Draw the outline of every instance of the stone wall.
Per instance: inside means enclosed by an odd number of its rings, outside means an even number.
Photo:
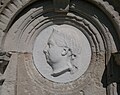
[[[66,2],[61,2],[58,0],[55,2],[56,0],[51,1],[49,0],[45,1],[35,0],[0,0],[0,13],[1,11],[0,18],[0,95],[37,95],[41,92],[41,95],[115,95],[120,94],[119,73],[119,66],[115,63],[117,63],[119,58],[120,44],[119,45],[120,39],[120,18],[118,12],[120,13],[120,0],[104,0],[72,0],[71,4],[69,4],[69,0],[66,0]],[[44,61],[45,59],[43,52],[43,48],[42,45],[45,45],[46,40],[49,35],[49,31],[53,31],[51,27],[56,27],[53,25],[60,25],[64,26],[64,23],[66,27],[70,28],[70,31],[76,28],[81,31],[86,38],[81,38],[84,36],[79,36],[81,40],[84,47],[82,50],[87,52],[87,53],[82,52],[81,60],[86,60],[81,62],[85,63],[90,57],[90,64],[86,69],[84,64],[80,66],[76,65],[85,69],[86,70],[79,70],[85,72],[80,75],[81,76],[69,77],[66,76],[56,79],[50,76],[49,70],[50,66],[46,66],[47,70],[43,69],[44,65],[49,62]],[[38,35],[40,35],[36,48],[35,53],[41,52],[35,56],[40,56],[41,58],[38,57],[37,63],[34,63],[34,53],[33,55],[34,42]],[[88,39],[87,46],[83,40],[85,40]],[[69,73],[71,69],[67,69],[67,73]],[[71,78],[71,80],[66,80],[67,78]],[[41,69],[44,71],[41,74]],[[59,75],[63,74],[63,72],[58,74]],[[65,81],[60,79],[65,78]],[[88,48],[89,52],[85,49]],[[104,1],[109,1],[105,3]],[[61,4],[59,7],[59,2]],[[43,41],[40,43],[41,39]]]

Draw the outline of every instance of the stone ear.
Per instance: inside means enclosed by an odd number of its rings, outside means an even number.
[[[76,57],[76,55],[75,56],[73,53],[71,57],[73,61]]]
[[[64,56],[68,53],[69,49],[70,48],[63,48],[63,50],[61,54],[63,56]]]

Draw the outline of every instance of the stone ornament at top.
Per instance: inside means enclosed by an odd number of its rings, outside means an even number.
[[[69,82],[78,79],[87,69],[89,65],[91,58],[91,50],[90,45],[87,39],[83,33],[78,29],[72,26],[63,24],[64,25],[53,25],[48,27],[40,32],[40,33],[36,39],[34,46],[33,53],[34,63],[39,72],[46,78],[52,81],[57,82]]]

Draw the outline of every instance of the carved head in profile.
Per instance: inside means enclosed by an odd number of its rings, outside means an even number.
[[[75,73],[75,70],[76,72],[78,68],[77,67],[74,63],[76,62],[75,60],[79,57],[81,49],[81,44],[79,40],[80,40],[79,36],[79,32],[78,34],[77,32],[72,30],[72,31],[68,28],[64,28],[56,27],[58,28],[53,28],[53,31],[49,38],[46,46],[43,51],[45,55],[47,63],[50,65],[53,71],[52,76],[55,77],[59,76],[67,72],[70,72],[71,74]]]

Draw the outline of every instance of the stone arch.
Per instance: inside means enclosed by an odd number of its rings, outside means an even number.
[[[2,15],[0,17],[1,21],[0,19],[1,23],[0,21],[1,25],[1,31],[5,31],[10,28],[6,28],[9,26],[11,25],[8,23],[12,22],[12,21],[15,17],[16,15],[20,13],[20,11],[21,11],[26,7],[32,3],[33,3],[38,0],[10,0],[12,1],[8,1],[2,9],[0,14]],[[92,3],[92,4],[97,6],[98,7],[104,12],[105,12],[105,13],[111,20],[117,28],[119,27],[120,19],[119,15],[114,9],[110,4],[109,6],[109,3],[102,0],[99,1],[95,0],[86,0],[91,3]],[[3,26],[5,27],[2,27]]]
[[[100,9],[101,9],[103,13],[105,13],[112,24],[110,25],[113,25],[115,29],[116,35],[118,34],[118,39],[117,37],[118,42],[114,42],[114,37],[112,39],[112,33],[110,37],[109,32],[109,27],[103,26],[102,25],[101,21],[95,15],[94,18],[88,17],[90,16],[85,13],[83,13],[75,8],[76,6],[73,5],[73,10],[71,7],[71,13],[70,13],[66,16],[60,16],[61,21],[62,19],[71,21],[72,22],[77,22],[77,24],[71,24],[68,22],[66,23],[78,27],[78,25],[82,26],[85,28],[80,28],[84,33],[85,29],[88,33],[85,32],[85,35],[91,40],[89,40],[92,47],[93,55],[93,64],[95,60],[100,60],[100,62],[102,62],[100,54],[101,53],[103,53],[99,51],[102,51],[107,54],[106,65],[110,58],[111,54],[112,53],[117,52],[119,49],[119,44],[118,46],[120,35],[119,31],[120,29],[120,19],[119,14],[115,11],[114,11],[113,7],[106,2],[102,0],[101,1],[93,0],[88,0],[86,1],[96,6]],[[19,39],[20,43],[19,44],[15,42],[18,39],[16,35],[15,37],[16,37],[13,41],[10,37],[10,39],[6,36],[4,38],[4,35],[12,35],[14,36],[14,32],[13,34],[8,32],[8,31],[12,31],[11,32],[13,31],[8,29],[10,29],[12,25],[11,25],[16,16],[29,5],[37,1],[37,0],[12,0],[7,3],[7,4],[3,9],[1,12],[0,17],[0,32],[2,36],[0,41],[2,41],[0,46],[2,46],[1,49],[7,51],[14,53],[23,53],[23,57],[25,52],[26,53],[25,57],[26,59],[24,60],[29,60],[30,57],[28,57],[32,50],[32,48],[26,48],[29,42],[31,47],[32,42],[29,40],[31,39],[29,35],[27,40],[26,40],[25,44],[22,40],[22,36],[23,38],[24,41],[24,33],[21,35],[21,34],[17,36],[21,36]],[[72,84],[67,84],[67,86],[63,84],[60,84],[65,88],[69,87],[68,86],[68,85],[72,85],[71,88],[65,91],[64,90],[63,88],[62,91],[59,87],[57,88],[56,86],[57,91],[64,94],[68,92],[68,90],[70,95],[71,93],[71,95],[77,92],[82,93],[81,95],[84,93],[83,89],[80,91],[78,91],[80,87],[78,85],[74,87],[74,83],[70,83]],[[34,71],[34,75],[31,69],[34,69],[34,68],[28,64],[26,64],[26,68],[28,71],[30,75],[36,82],[36,83],[41,84],[44,80],[42,77],[40,81],[40,79],[36,73],[37,73],[36,70]],[[32,14],[29,16],[27,16],[26,21],[24,25],[25,26],[19,26],[21,27],[17,30],[21,32],[21,30],[18,30],[23,28],[29,24],[29,20],[27,23],[27,19],[28,21],[30,16],[31,17],[30,19],[31,21],[36,19],[41,20],[36,17],[39,16],[36,12],[40,13],[37,9],[33,11],[36,14]],[[45,90],[44,92],[42,92],[46,95],[47,93],[53,93],[55,89],[51,86],[52,84],[50,81],[50,85],[47,87],[42,84],[42,85]],[[44,28],[48,25],[45,24],[48,22],[49,25],[50,19],[51,18],[43,18],[43,24],[46,25],[42,28]],[[31,31],[33,34],[35,28],[36,31],[41,25],[38,25],[37,27],[38,22],[34,27],[32,32],[32,28]],[[81,83],[84,89],[84,84],[86,80],[82,82],[84,83],[83,84]],[[53,19],[54,21],[59,18],[55,17]],[[13,43],[15,43],[12,45],[16,47],[14,49],[12,46],[10,46]],[[86,75],[89,80],[89,74],[86,74]],[[10,40],[11,42],[10,44],[6,42]],[[21,54],[20,54],[16,56],[18,56],[22,58]],[[79,81],[76,81],[75,84],[79,83]],[[97,32],[93,32],[95,28]],[[79,16],[80,14],[82,18],[77,17]],[[91,65],[91,70],[94,66]],[[45,80],[46,83],[48,83],[48,80]],[[54,15],[54,12],[53,14],[51,13],[50,15]],[[91,37],[89,37],[87,36],[91,35]],[[58,86],[60,85],[56,84],[54,84]],[[33,15],[35,16],[36,18],[33,17]],[[97,25],[94,24],[98,24],[98,28]],[[30,28],[32,25],[28,27]],[[48,92],[46,90],[50,90]],[[60,21],[57,22],[61,23]],[[73,92],[69,91],[72,90]],[[86,19],[84,19],[85,16]],[[86,71],[89,72],[89,71],[90,70]],[[79,22],[76,21],[78,20]],[[110,42],[112,42],[113,40],[113,43]],[[99,53],[98,55],[96,54]],[[73,11],[73,15],[72,13]],[[92,21],[93,19],[93,23]],[[112,47],[113,45],[113,49]],[[28,52],[28,56],[27,54]],[[95,52],[95,56],[94,54]]]
[[[1,11],[0,14],[0,31],[1,35],[4,35],[4,33],[6,33],[9,29],[16,16],[23,10],[24,10],[24,8],[33,3],[37,1],[38,0],[13,0],[9,1],[3,6]],[[99,8],[106,14],[113,24],[119,37],[120,37],[119,28],[120,30],[120,20],[119,13],[114,10],[113,6],[109,5],[109,3],[105,1],[101,0],[100,1],[94,0],[88,0],[86,1],[98,7]],[[2,39],[3,36],[0,38]]]

